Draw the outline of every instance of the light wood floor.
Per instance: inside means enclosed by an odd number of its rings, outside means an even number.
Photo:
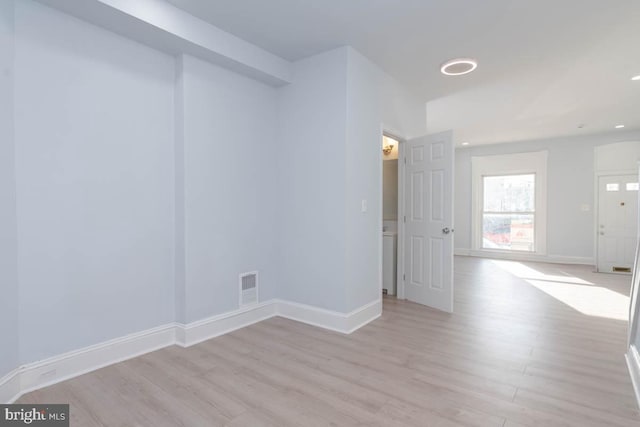
[[[630,277],[593,274],[588,267],[495,261],[462,257],[455,260],[455,314],[448,315],[416,304],[385,298],[383,316],[348,337],[277,317],[187,349],[169,347],[23,396],[21,403],[71,403],[72,426],[314,426],[318,425],[407,426],[639,426],[640,420],[624,359],[626,321],[583,314],[592,302],[596,312],[625,310],[614,303],[628,293]],[[564,300],[574,287],[579,311],[548,294],[558,290]]]

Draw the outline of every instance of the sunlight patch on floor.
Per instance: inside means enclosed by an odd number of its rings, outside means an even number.
[[[525,280],[530,284],[561,302],[586,315],[621,320],[628,320],[628,312],[629,298],[618,293],[602,287],[596,286],[583,286],[567,283],[551,282],[535,280]]]
[[[519,262],[512,261],[492,260],[493,263],[502,269],[522,279],[529,279],[544,280],[552,282],[571,283],[579,285],[593,285],[593,283],[574,276],[556,275],[545,274],[526,265]]]
[[[519,262],[494,260],[494,264],[506,271],[522,279],[541,291],[581,313],[590,316],[594,316],[618,320],[628,320],[629,297],[574,276],[564,275],[545,274]]]

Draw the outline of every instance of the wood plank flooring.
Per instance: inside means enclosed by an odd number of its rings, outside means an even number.
[[[72,426],[467,426],[490,427],[545,426],[640,426],[640,417],[624,359],[627,322],[619,319],[629,292],[630,277],[592,273],[589,267],[514,262],[458,257],[455,264],[455,313],[450,315],[412,303],[385,297],[382,317],[350,335],[343,335],[277,317],[186,349],[170,347],[22,396],[23,403],[71,403]]]

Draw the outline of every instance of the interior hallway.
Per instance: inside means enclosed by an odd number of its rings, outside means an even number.
[[[277,317],[186,349],[170,347],[22,396],[20,403],[71,403],[72,425],[83,426],[113,425],[194,426],[324,425],[507,426],[637,426],[640,420],[625,361],[626,321],[630,276],[595,274],[589,267],[503,261],[475,258],[455,257],[455,313],[450,315],[408,302],[385,298],[383,317],[347,336]]]

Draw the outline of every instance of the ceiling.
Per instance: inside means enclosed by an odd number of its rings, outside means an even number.
[[[232,1],[168,0],[172,4],[216,26],[288,60],[296,60],[344,45],[351,45],[408,87],[427,103],[427,124],[430,132],[453,129],[458,144],[466,140],[473,145],[591,133],[615,132],[614,125],[625,124],[625,130],[640,129],[640,81],[632,82],[630,77],[640,74],[640,2],[636,0],[485,0],[481,1],[467,0],[236,0]],[[439,66],[448,59],[461,56],[477,58],[479,68],[470,75],[455,77],[440,75]]]

